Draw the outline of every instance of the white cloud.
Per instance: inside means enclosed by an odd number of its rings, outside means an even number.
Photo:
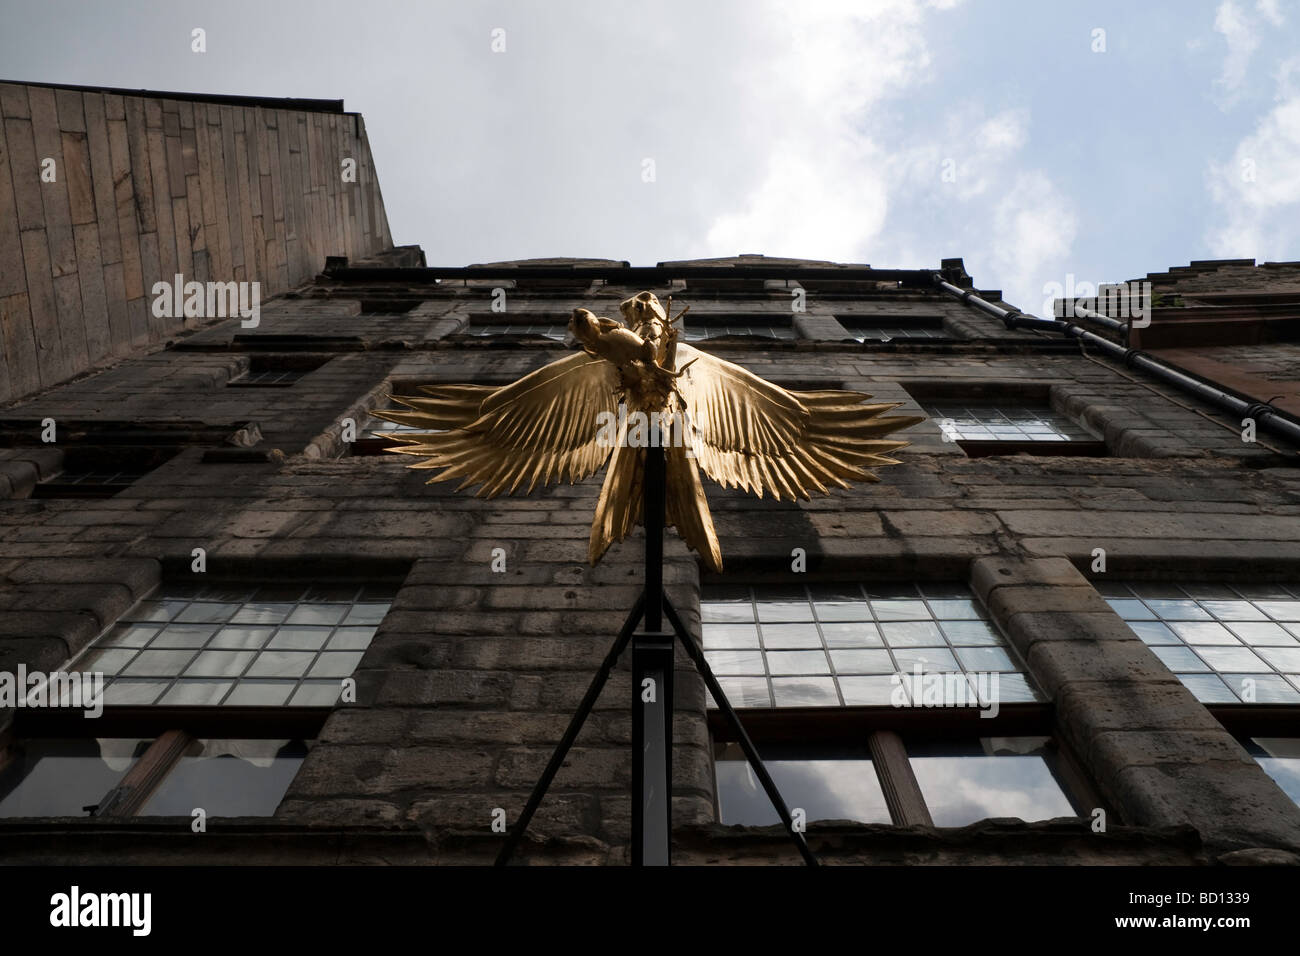
[[[1064,274],[1078,227],[1078,222],[1072,202],[1058,190],[1044,172],[1032,171],[1017,176],[996,207],[992,223],[987,235],[992,248],[989,258],[995,276],[1001,281],[1006,300],[1033,312],[1042,298],[1042,286],[1047,279]]]
[[[1256,7],[1257,12],[1275,26],[1281,26],[1284,21],[1284,17],[1279,7],[1279,0],[1257,0]]]
[[[761,248],[766,254],[856,260],[884,227],[890,190],[890,161],[872,135],[872,110],[885,99],[926,79],[931,62],[922,31],[926,15],[923,5],[912,0],[842,1],[808,4],[780,0],[756,21],[780,26],[761,39],[763,51],[749,60],[749,93],[770,106],[771,135],[763,174],[734,209],[717,216],[706,231],[709,253],[723,255]],[[948,2],[931,6],[947,8],[955,4]]]
[[[1220,222],[1209,229],[1208,242],[1214,255],[1223,257],[1294,258],[1296,245],[1300,242],[1300,96],[1293,93],[1261,118],[1253,133],[1239,143],[1230,160],[1222,163],[1211,162],[1207,172],[1207,187],[1220,212]]]
[[[1233,0],[1224,0],[1217,9],[1214,24],[1215,31],[1223,35],[1227,45],[1227,53],[1216,86],[1223,90],[1223,96],[1220,100],[1221,107],[1226,108],[1235,102],[1243,85],[1250,60],[1259,45],[1259,37],[1255,30],[1254,23]]]

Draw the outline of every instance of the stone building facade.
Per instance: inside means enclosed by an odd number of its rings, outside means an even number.
[[[1262,863],[1300,860],[1300,469],[1293,446],[1263,431],[1251,442],[1231,415],[1064,337],[1010,328],[936,285],[934,275],[997,306],[1000,293],[976,290],[958,258],[913,271],[750,256],[634,268],[618,261],[557,259],[428,270],[414,247],[350,255],[338,244],[318,247],[313,276],[265,303],[256,329],[235,319],[180,323],[101,370],[0,406],[0,673],[100,673],[106,682],[103,713],[0,699],[0,857],[23,862],[491,863],[639,591],[643,574],[640,532],[589,567],[585,545],[600,478],[485,502],[406,466],[369,412],[432,382],[506,383],[567,353],[563,328],[574,307],[613,316],[621,300],[645,288],[685,306],[687,339],[790,389],[856,389],[925,417],[879,482],[801,502],[757,500],[706,482],[727,570],[710,575],[671,533],[666,544],[665,585],[763,754],[825,863]],[[799,863],[799,856],[736,755],[735,740],[687,659],[678,653],[674,734],[674,861],[684,863]],[[621,661],[516,854],[520,862],[614,864],[628,861],[631,673]],[[1234,264],[1232,288],[1267,292],[1287,268]],[[1291,373],[1294,343],[1255,342]],[[961,675],[931,699],[927,676]],[[954,687],[979,692],[958,707]],[[1195,271],[1213,289],[1214,266]]]

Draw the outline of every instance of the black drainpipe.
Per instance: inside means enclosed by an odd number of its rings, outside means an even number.
[[[1018,328],[1059,333],[1079,340],[1130,366],[1140,369],[1235,416],[1254,419],[1260,429],[1277,434],[1300,446],[1300,424],[1269,404],[1246,400],[1182,372],[1140,350],[1129,348],[1064,320],[1042,318],[1017,311],[1004,309],[981,298],[972,290],[960,289],[936,273],[933,280],[937,288],[1004,322],[1008,329]],[[1087,316],[1092,321],[1122,335],[1128,330],[1126,324],[1097,312]]]

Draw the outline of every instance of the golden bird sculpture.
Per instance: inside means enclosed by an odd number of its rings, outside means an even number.
[[[871,468],[900,463],[888,454],[910,443],[883,437],[925,420],[919,417],[882,415],[902,403],[866,404],[871,395],[845,390],[789,391],[740,367],[679,341],[681,313],[674,321],[652,292],[641,292],[619,304],[623,321],[599,317],[582,307],[573,311],[568,330],[582,349],[501,387],[454,383],[420,387],[426,397],[393,394],[388,398],[410,410],[372,409],[374,417],[428,431],[379,433],[401,444],[386,450],[422,458],[410,468],[441,470],[428,483],[462,479],[456,491],[479,483],[478,497],[490,498],[560,482],[579,483],[609,463],[591,528],[588,557],[593,565],[641,521],[645,447],[663,445],[666,459],[666,520],[713,571],[722,571],[721,551],[699,471],[727,488],[736,487],[759,496],[809,500],[809,492],[879,480]]]

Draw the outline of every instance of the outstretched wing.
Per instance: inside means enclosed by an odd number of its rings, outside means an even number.
[[[858,392],[833,390],[790,392],[742,368],[682,343],[677,346],[676,366],[685,370],[676,382],[687,408],[694,454],[704,472],[725,487],[737,487],[762,497],[766,490],[778,498],[808,498],[810,489],[826,493],[829,486],[879,480],[869,469],[898,462],[886,454],[910,443],[882,437],[925,420],[919,417],[881,415],[902,403],[862,404],[871,396]]]
[[[473,484],[483,483],[476,495],[485,498],[560,481],[579,482],[600,468],[611,452],[611,442],[601,440],[602,412],[617,416],[621,387],[616,367],[607,361],[585,353],[576,353],[528,374],[512,384],[500,387],[455,385],[423,387],[429,398],[391,396],[392,400],[408,407],[412,411],[373,410],[374,416],[419,428],[448,429],[440,433],[392,432],[384,436],[406,443],[386,450],[425,458],[411,468],[443,470],[428,483],[458,478],[463,479],[457,490]]]

